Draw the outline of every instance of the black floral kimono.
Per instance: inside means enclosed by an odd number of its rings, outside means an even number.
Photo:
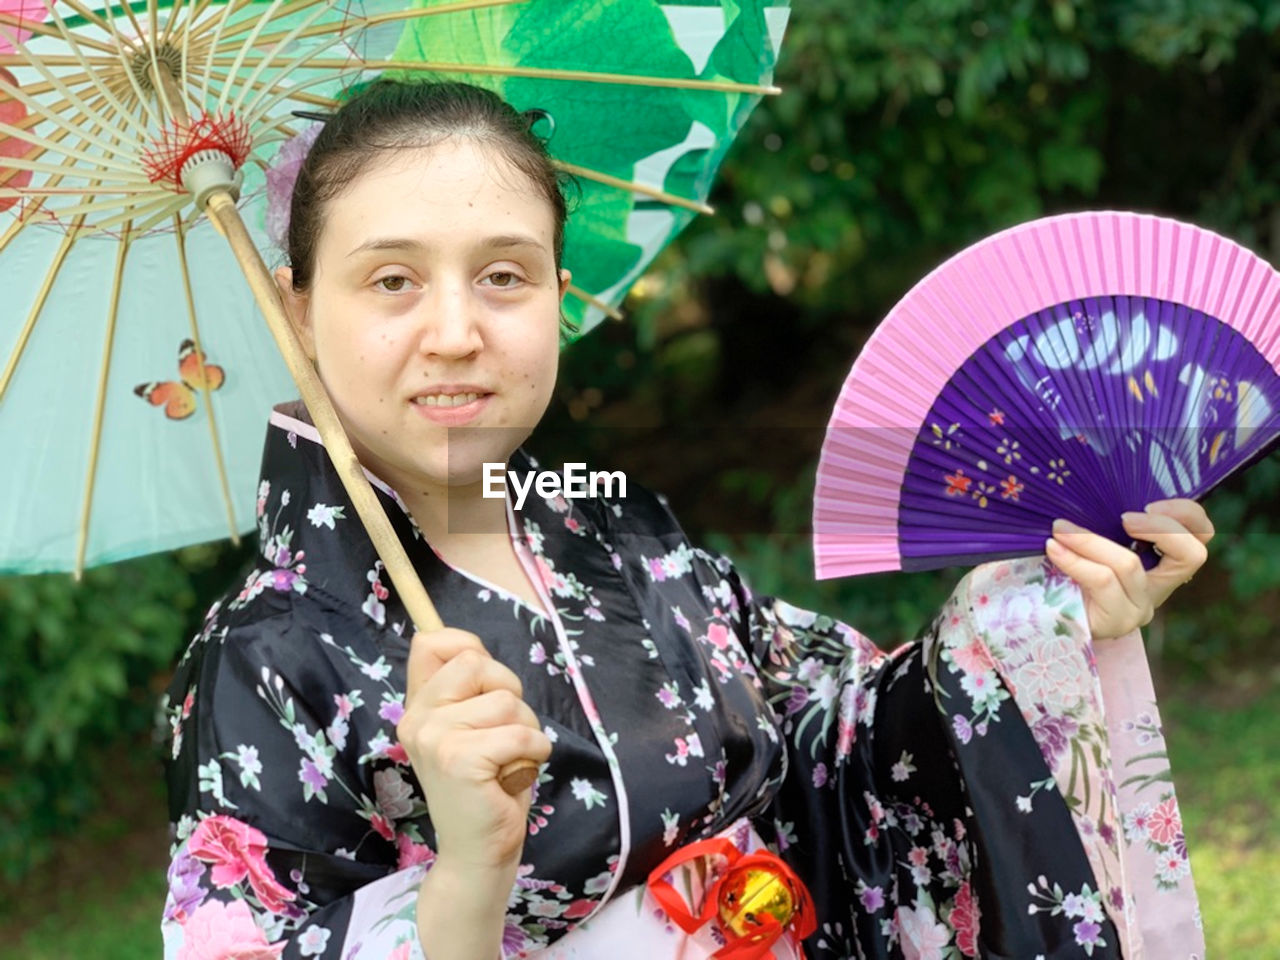
[[[1104,690],[1076,586],[1036,560],[989,564],[967,575],[923,637],[887,655],[846,624],[750,592],[728,560],[692,547],[662,501],[632,484],[623,498],[538,500],[509,512],[513,541],[551,616],[439,559],[385,486],[387,509],[445,623],[474,631],[517,675],[554,748],[536,783],[521,867],[510,897],[502,951],[505,957],[706,957],[724,940],[716,920],[691,937],[656,909],[646,880],[680,846],[716,834],[779,853],[808,887],[818,922],[802,948],[807,958],[1134,957],[1202,957],[1184,839],[1173,793],[1151,739],[1160,735],[1138,647],[1117,645],[1119,693]],[[174,838],[163,929],[168,958],[318,957],[351,960],[423,957],[413,917],[417,882],[434,861],[435,839],[419,786],[394,730],[402,713],[410,624],[309,422],[284,408],[272,415],[258,500],[262,560],[240,589],[215,603],[179,666],[164,704],[173,743],[168,773]],[[776,946],[777,957],[799,955],[790,939]],[[535,466],[518,452],[512,470]]]

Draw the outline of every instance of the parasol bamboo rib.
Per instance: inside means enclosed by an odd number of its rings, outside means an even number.
[[[781,93],[781,88],[728,81],[718,81],[644,75],[636,75],[494,65],[382,60],[356,64],[346,60],[318,60],[311,63],[313,68],[331,70],[353,69],[356,65],[363,70],[443,73],[466,73],[594,83],[768,95]],[[210,58],[210,65],[227,66],[229,61],[244,66],[256,62],[251,58],[236,58],[214,56]]]
[[[385,23],[462,12],[470,10],[529,2],[529,0],[464,0],[464,2],[428,8],[417,8],[337,21],[328,22],[309,28],[298,36],[304,37],[317,36],[327,32],[341,31],[349,33]],[[262,45],[275,42],[282,34],[276,34],[258,38],[255,45]],[[223,38],[235,35],[229,32]]]
[[[623,315],[619,310],[574,285],[570,284],[567,288],[567,292],[587,304],[600,310],[614,320],[623,320]]]
[[[555,166],[568,173],[631,192],[641,194],[668,204],[690,210],[696,213],[711,215],[715,212],[709,205],[678,196],[654,187],[614,176],[559,160],[554,160]]]
[[[96,478],[96,469],[100,451],[108,384],[123,278],[124,266],[130,243],[127,233],[120,243],[116,264],[108,318],[108,325],[95,407],[93,434],[79,529],[74,578],[78,581],[82,579]]]
[[[284,0],[272,0],[271,4],[260,17],[254,18],[253,27],[249,39],[243,49],[238,53],[230,71],[232,75],[239,75],[249,47],[280,8]],[[222,114],[227,108],[227,96],[230,88],[225,86],[218,100],[217,112]],[[270,63],[275,57],[270,56],[262,58],[252,76],[256,77],[266,64]]]
[[[115,29],[112,21],[105,20],[78,0],[61,0],[64,4],[72,9],[81,17],[87,21],[95,24],[112,37],[119,46],[116,52],[123,53],[126,48],[133,52],[137,52],[137,48],[123,39]],[[47,8],[49,12],[60,25],[64,34],[69,32],[63,19],[56,9],[56,4],[50,3]]]
[[[76,238],[75,233],[68,233],[63,239],[48,270],[3,372],[0,376],[0,403],[2,403],[12,378],[23,355],[33,330],[65,260]]]
[[[226,237],[261,309],[344,486],[412,620],[419,630],[439,630],[443,625],[363,471],[329,399],[284,312],[276,287],[251,238],[229,193],[218,191],[208,198],[205,211],[216,228]],[[537,775],[537,765],[524,759],[508,765],[498,775],[505,790],[514,796],[531,786]]]
[[[232,543],[239,547],[240,540],[225,462],[221,449],[211,391],[208,384],[204,361],[204,355],[185,247],[185,230],[179,216],[174,214],[175,237],[186,303],[201,381],[201,388],[209,423],[212,445],[229,526]]]
[[[90,68],[92,64],[118,68],[127,58],[123,48],[116,49],[114,58],[103,58],[87,57],[79,47],[81,37],[67,27],[55,5],[51,5],[48,9],[60,29],[62,38],[72,53],[70,65],[77,65],[94,80],[95,86],[111,101],[119,116],[141,133],[144,137],[148,136],[147,127],[121,106],[109,89],[99,78],[97,71]],[[54,80],[46,67],[58,65],[56,61],[64,59],[60,56],[32,57],[23,44],[13,43],[14,48],[27,60],[27,65],[38,71],[48,80]],[[124,71],[128,78],[132,83],[132,71]]]
[[[313,49],[290,59],[284,59],[283,55],[294,38],[292,31],[273,47],[271,52],[243,82],[234,100],[233,111],[255,117],[260,113],[259,105],[276,85],[258,82],[263,72],[271,61],[281,58],[278,68],[285,77],[299,69],[319,54],[328,50],[343,39],[341,35],[336,35],[326,42],[319,44]],[[326,12],[322,9],[316,11],[305,21],[294,28],[300,32],[313,18]],[[230,86],[226,85],[219,101],[225,98]],[[251,93],[256,94],[246,108],[246,99]],[[271,100],[273,106],[278,100]]]
[[[96,71],[90,68],[94,64],[109,68],[119,68],[124,55],[119,51],[115,51],[115,57],[86,57],[78,45],[81,38],[73,34],[60,35],[72,52],[70,56],[54,55],[40,57],[32,55],[27,48],[7,27],[0,25],[0,37],[4,37],[12,46],[14,53],[0,55],[0,65],[23,66],[34,70],[66,96],[73,96],[65,86],[64,78],[56,76],[49,70],[50,66],[80,66],[83,76],[87,76],[99,92],[107,96],[133,126],[145,135],[146,128],[120,107]],[[51,11],[56,18],[56,11]]]
[[[212,26],[213,34],[209,41],[204,66],[206,77],[206,82],[202,88],[200,102],[208,103],[208,94],[207,75],[213,64],[212,60],[216,48],[232,14],[247,5],[248,0],[232,0],[225,4],[220,13],[199,24],[194,25],[188,33],[184,43],[200,37]]]
[[[133,4],[128,0],[124,0],[119,5],[125,12],[134,32],[135,37],[141,38],[154,35],[145,32],[133,9]],[[119,38],[123,41],[123,35]]]
[[[110,56],[87,56],[77,57],[70,55],[49,54],[40,57],[40,62],[47,66],[65,67],[81,65],[103,67],[118,67],[122,61],[117,53]],[[29,58],[16,54],[0,54],[0,66],[12,66],[27,67],[32,65]],[[0,28],[0,36],[5,36],[4,28]]]
[[[0,186],[6,184],[16,176],[16,169],[5,164],[0,166]],[[31,115],[18,121],[14,126],[21,129],[26,130],[38,123],[40,118]],[[45,148],[37,146],[29,150],[19,159],[28,160],[35,160],[45,152]],[[56,144],[67,138],[73,132],[68,129],[62,129],[50,135],[48,139]],[[61,182],[63,175],[52,177],[42,186],[47,187]],[[97,110],[101,105],[103,100],[99,96],[90,109]],[[85,109],[84,101],[80,101],[80,109]],[[87,141],[82,140],[81,146],[87,145]],[[100,128],[100,124],[95,124],[94,129]],[[0,242],[0,250],[3,250],[3,242]]]
[[[40,199],[29,207],[22,210],[20,214],[0,236],[0,252],[3,252],[12,241],[35,215],[44,204],[44,200]],[[61,171],[44,182],[44,187],[57,187],[65,178],[65,172]],[[99,97],[89,103],[87,110],[90,114],[95,116],[102,105],[102,98]],[[69,131],[61,131],[52,135],[60,142],[68,135]]]
[[[44,23],[21,18],[9,13],[0,13],[0,25],[23,30],[34,35],[61,38],[62,34],[55,28]],[[107,42],[87,37],[81,37],[81,42],[85,45],[114,56],[118,57],[119,51]]]
[[[160,43],[168,43],[174,30],[180,26],[184,34],[189,33],[188,26],[196,22],[199,17],[207,7],[211,0],[196,0],[184,7],[182,0],[176,0],[165,23],[160,39]],[[183,13],[186,15],[184,23]]]
[[[211,44],[217,46],[223,37],[236,37],[252,27],[257,22],[256,18],[244,18],[227,27],[234,15],[257,0],[228,0],[219,14],[190,26],[188,32],[194,38],[200,38],[216,26]],[[290,4],[289,13],[294,14],[320,3],[325,3],[332,7],[335,0],[295,0]]]
[[[149,46],[154,50],[156,46],[154,40],[160,36],[158,16],[158,7],[157,0],[147,0],[146,7],[148,19],[149,27],[148,37],[152,38],[153,42]],[[180,4],[181,0],[174,0],[174,2]]]

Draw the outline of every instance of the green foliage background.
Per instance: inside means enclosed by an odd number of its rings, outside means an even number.
[[[859,346],[896,299],[938,262],[989,233],[1034,216],[1084,208],[1118,208],[1171,214],[1222,231],[1277,263],[1280,247],[1280,0],[796,0],[777,80],[786,92],[760,106],[726,162],[713,200],[720,214],[695,222],[635,291],[626,324],[605,326],[575,345],[564,360],[557,402],[533,446],[546,459],[592,459],[666,493],[692,534],[732,553],[759,589],[844,617],[887,644],[911,635],[945,595],[957,572],[814,583],[806,536],[813,470],[829,408]],[[212,545],[92,571],[80,585],[60,575],[0,580],[0,869],[12,883],[45,859],[57,834],[72,832],[110,776],[113,744],[146,750],[158,691],[205,606],[228,584],[250,549]],[[1220,531],[1209,568],[1149,633],[1153,652],[1181,680],[1216,682],[1275,660],[1269,643],[1280,604],[1280,552],[1275,535],[1280,466],[1273,457],[1213,496],[1208,508]]]

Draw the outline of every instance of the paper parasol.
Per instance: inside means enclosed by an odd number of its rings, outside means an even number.
[[[727,0],[660,5],[649,0],[463,0],[410,4],[371,0],[144,0],[112,6],[81,0],[6,0],[0,11],[0,263],[5,293],[0,328],[0,442],[15,466],[0,475],[0,569],[18,572],[82,567],[251,528],[253,484],[262,416],[288,390],[279,357],[266,343],[253,306],[261,310],[367,530],[416,626],[428,630],[439,622],[286,319],[258,248],[265,247],[265,176],[281,143],[302,129],[292,110],[330,108],[346,88],[384,73],[540,83],[547,109],[563,143],[577,125],[558,104],[592,104],[589,142],[598,158],[613,145],[616,163],[602,172],[589,159],[556,158],[587,183],[591,210],[619,273],[604,287],[574,292],[598,314],[613,308],[643,266],[704,201],[714,169],[770,78],[787,9],[783,3]],[[574,53],[573,63],[555,62],[558,50]],[[623,90],[638,109],[621,109]]]

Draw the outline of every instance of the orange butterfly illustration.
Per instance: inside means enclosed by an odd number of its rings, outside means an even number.
[[[142,383],[134,388],[134,393],[154,406],[164,406],[166,416],[171,419],[180,420],[191,416],[196,408],[196,392],[207,387],[210,391],[219,389],[225,381],[225,373],[222,367],[206,363],[206,354],[197,350],[193,340],[187,339],[180,344],[178,363],[180,380]]]

